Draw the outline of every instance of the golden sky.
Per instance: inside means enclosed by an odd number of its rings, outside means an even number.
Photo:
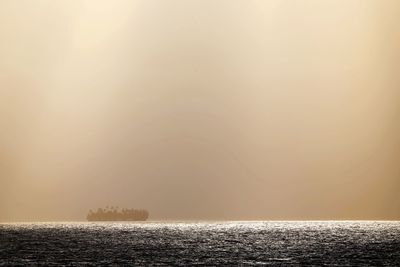
[[[148,209],[153,219],[400,219],[400,0],[272,0],[268,1],[190,0],[128,0],[102,1],[2,0],[0,4],[0,221],[83,220],[89,209],[108,205]]]

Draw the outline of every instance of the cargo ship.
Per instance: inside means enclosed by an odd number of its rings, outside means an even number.
[[[99,208],[95,211],[90,210],[87,215],[86,219],[89,221],[145,221],[147,220],[149,216],[149,212],[147,210],[141,209],[123,209],[119,211],[117,206],[116,208],[112,207],[110,208],[106,207],[105,209],[101,208]]]

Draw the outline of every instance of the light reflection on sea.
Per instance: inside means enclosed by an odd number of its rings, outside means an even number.
[[[19,264],[30,265],[108,265],[112,264],[125,265],[180,265],[184,266],[197,264],[214,265],[251,265],[296,266],[302,265],[313,266],[400,266],[400,222],[348,221],[309,221],[287,222],[270,221],[266,222],[258,221],[254,222],[140,222],[58,223],[30,223],[0,224],[0,265],[15,265]]]

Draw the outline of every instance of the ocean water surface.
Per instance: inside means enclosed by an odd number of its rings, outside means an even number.
[[[48,266],[58,265],[76,266],[82,265],[93,266],[104,265],[145,266],[154,265],[163,266],[178,265],[182,266],[207,265],[245,266],[250,265],[287,266],[400,266],[400,222],[348,221],[294,222],[282,222],[268,221],[266,222],[203,222],[193,223],[181,222],[167,223],[163,222],[125,223],[110,222],[100,223],[22,223],[0,224],[0,266],[27,265],[35,266],[39,265]]]

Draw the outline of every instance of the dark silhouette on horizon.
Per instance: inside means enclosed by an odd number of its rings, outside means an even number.
[[[149,216],[149,212],[147,210],[141,209],[135,210],[137,209],[123,209],[119,211],[117,206],[116,208],[112,207],[109,210],[108,205],[105,209],[102,208],[98,208],[96,212],[94,212],[90,210],[86,217],[88,221],[145,221],[147,220]]]

